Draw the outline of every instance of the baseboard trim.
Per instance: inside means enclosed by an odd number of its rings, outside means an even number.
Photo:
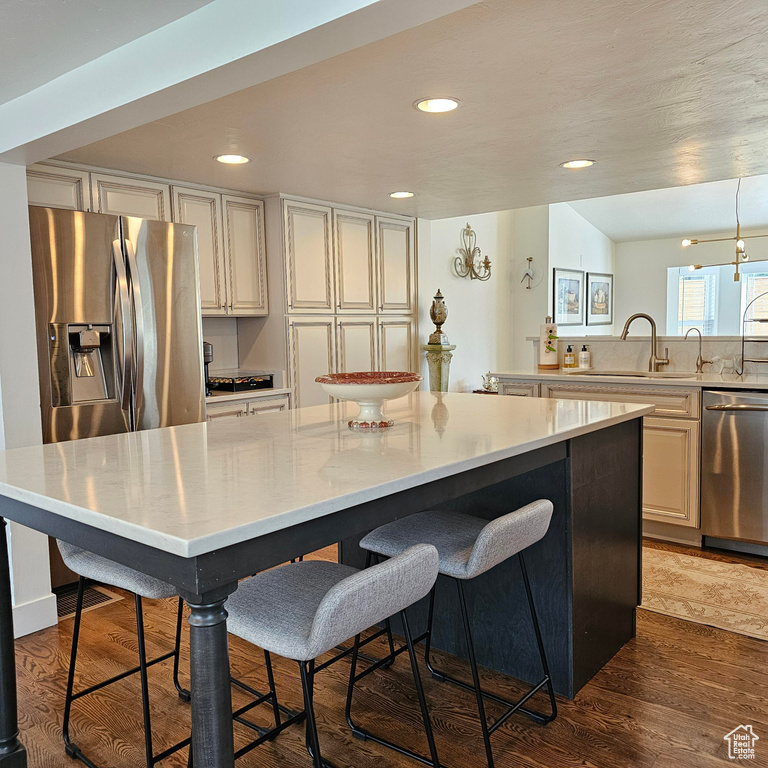
[[[55,625],[58,623],[56,599],[55,595],[50,594],[29,602],[13,606],[14,637],[18,638]]]
[[[674,543],[697,547],[702,547],[702,537],[701,530],[697,528],[693,528],[654,521],[643,520],[643,536],[649,538],[672,542]]]

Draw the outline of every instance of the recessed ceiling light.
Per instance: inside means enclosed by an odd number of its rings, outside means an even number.
[[[251,158],[237,154],[222,154],[214,156],[215,160],[223,164],[237,165],[251,162]]]
[[[580,169],[588,167],[594,165],[596,161],[588,159],[576,159],[561,163],[561,167],[568,169]]]
[[[460,106],[460,101],[454,98],[445,97],[439,98],[427,98],[418,100],[414,103],[414,107],[421,111],[431,113],[439,113],[448,112],[454,110]]]
[[[404,191],[391,192],[389,196],[392,198],[399,199],[406,198],[410,198],[414,196],[414,192]]]

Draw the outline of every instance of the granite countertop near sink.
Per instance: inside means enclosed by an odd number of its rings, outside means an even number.
[[[502,382],[508,379],[538,381],[551,381],[598,384],[603,383],[645,386],[649,385],[664,387],[676,386],[681,387],[707,389],[739,389],[768,391],[768,373],[760,374],[749,373],[739,376],[732,374],[720,374],[705,372],[701,374],[680,372],[676,371],[653,373],[638,371],[602,371],[594,370],[586,371],[575,369],[571,372],[567,370],[561,369],[557,371],[507,371],[491,373]]]

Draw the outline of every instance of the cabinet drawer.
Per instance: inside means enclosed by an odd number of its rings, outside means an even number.
[[[645,417],[643,435],[643,515],[645,519],[697,528],[699,525],[700,469],[700,425],[698,421],[649,417]]]
[[[281,411],[287,410],[289,406],[289,401],[287,395],[273,398],[261,398],[248,402],[248,415],[255,415]]]
[[[700,390],[687,389],[680,387],[638,386],[543,383],[541,393],[543,397],[562,399],[576,399],[647,404],[655,405],[654,415],[673,418],[700,419]]]
[[[500,384],[500,394],[504,395],[533,397],[539,397],[540,393],[540,384],[533,382],[524,381],[520,382],[513,382]]]
[[[208,421],[219,418],[234,417],[242,417],[248,414],[247,403],[243,402],[231,402],[225,403],[208,404],[206,409]]]

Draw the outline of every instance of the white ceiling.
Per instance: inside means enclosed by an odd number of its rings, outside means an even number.
[[[571,207],[615,242],[702,235],[734,231],[736,226],[735,209],[737,179],[584,200],[571,203]],[[742,227],[747,230],[768,228],[768,174],[741,179],[739,216]]]
[[[0,9],[0,103],[4,103],[133,40],[174,21],[208,4],[210,0],[1,0]]]
[[[488,0],[458,12],[265,83],[65,154],[63,158],[96,165],[257,192],[286,192],[436,218],[704,182],[768,172],[768,18],[764,0],[650,0]],[[454,95],[464,107],[447,115],[424,115],[410,108],[415,99],[429,95]],[[228,168],[211,161],[213,154],[234,150],[255,158],[249,166]],[[578,172],[559,169],[561,160],[585,156],[600,161],[594,168]],[[388,192],[403,189],[417,192],[412,200],[391,201]]]

